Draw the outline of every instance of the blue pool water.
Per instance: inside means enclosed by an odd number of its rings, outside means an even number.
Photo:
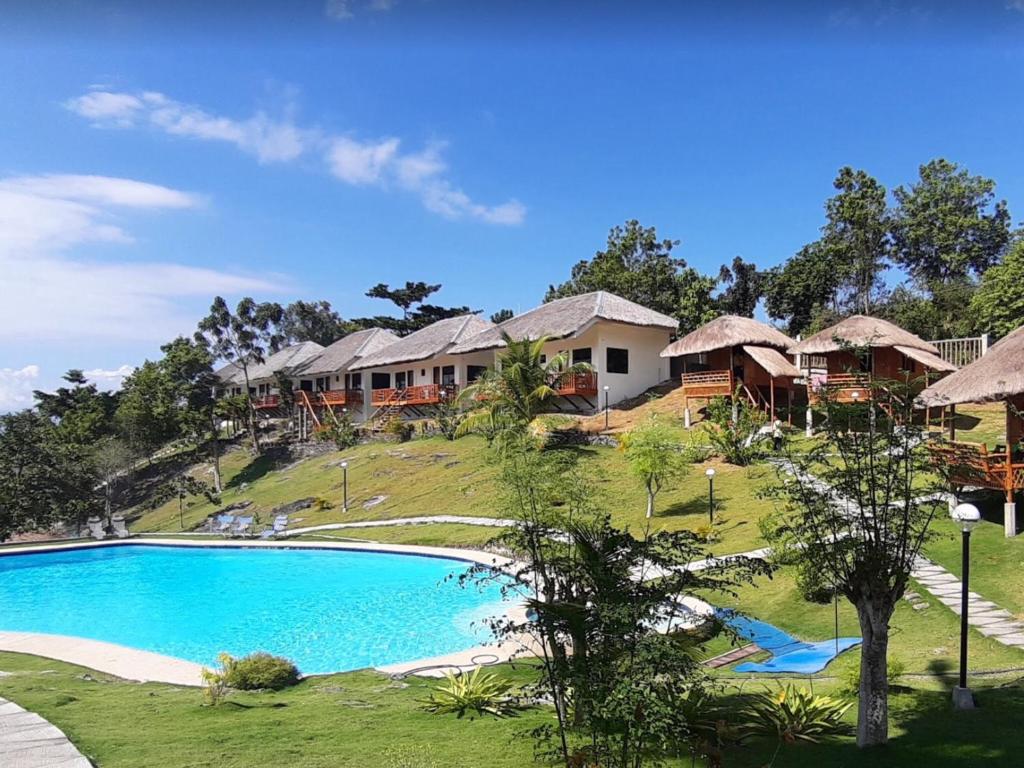
[[[287,656],[306,674],[350,670],[451,653],[487,642],[489,635],[481,620],[506,612],[498,585],[460,587],[450,576],[465,572],[471,564],[456,560],[419,556],[335,550],[210,548],[130,545],[0,557],[0,629],[70,635],[111,642],[212,665],[222,650],[237,656],[259,650]]]
[[[718,615],[740,636],[772,654],[771,658],[764,662],[745,662],[734,667],[737,673],[788,673],[811,674],[821,671],[842,652],[861,643],[861,637],[846,637],[818,642],[807,642],[798,640],[771,624],[726,610],[719,610]]]

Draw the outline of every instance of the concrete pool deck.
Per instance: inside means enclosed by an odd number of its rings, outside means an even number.
[[[0,650],[50,658],[89,668],[128,680],[200,687],[203,666],[186,660],[111,643],[69,636],[0,630]],[[0,557],[133,545],[211,548],[321,549],[416,555],[457,560],[486,566],[505,571],[514,563],[510,558],[470,549],[360,542],[233,540],[175,540],[139,537],[118,540],[78,541],[69,544],[51,543],[0,549]],[[443,674],[443,669],[466,668],[506,661],[525,650],[520,643],[507,643],[500,645],[479,646],[443,656],[398,663],[377,668],[381,672],[394,675],[419,673],[436,676]]]

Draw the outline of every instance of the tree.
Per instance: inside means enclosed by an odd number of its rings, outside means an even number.
[[[256,303],[253,299],[246,297],[239,302],[235,312],[231,312],[224,299],[218,296],[214,299],[209,315],[200,321],[195,336],[196,341],[206,345],[214,358],[236,363],[242,371],[246,387],[246,394],[250,392],[249,370],[251,366],[262,363],[267,353],[274,353],[285,340],[278,327],[283,319],[283,310],[278,303]],[[250,403],[247,416],[254,452],[260,452],[255,408]]]
[[[24,410],[19,412],[0,415],[0,543],[15,534],[43,528],[56,521],[56,516],[59,488],[54,482],[47,445],[54,427],[50,421],[33,410]]]
[[[442,319],[476,313],[467,306],[447,307],[423,303],[427,298],[442,288],[441,284],[429,284],[422,282],[406,282],[404,287],[392,288],[387,284],[381,283],[374,286],[365,294],[369,297],[389,300],[402,310],[403,314],[402,318],[379,316],[354,320],[354,324],[364,328],[375,326],[388,329],[401,336],[410,334]]]
[[[856,609],[862,634],[857,742],[863,748],[888,741],[888,698],[887,659],[889,620],[903,594],[940,502],[931,500],[928,479],[931,468],[926,449],[922,447],[922,426],[913,421],[913,382],[879,382],[868,401],[845,406],[826,396],[821,406],[827,416],[824,435],[803,454],[790,453],[780,472],[781,484],[773,490],[785,505],[765,526],[765,532],[779,557],[831,583]]]
[[[672,256],[672,250],[679,245],[679,240],[659,239],[654,227],[643,227],[635,218],[611,229],[604,252],[599,250],[592,259],[579,261],[572,269],[569,280],[557,286],[549,286],[545,301],[597,291],[608,291],[680,320],[683,332],[691,331],[694,321],[711,319],[718,314],[711,296],[715,281],[700,274],[683,260]]]
[[[280,325],[280,333],[288,344],[310,341],[325,347],[344,337],[355,329],[352,323],[344,321],[338,313],[334,311],[328,301],[307,302],[298,299],[285,307]]]
[[[728,287],[717,297],[717,303],[721,313],[749,317],[753,317],[757,304],[764,292],[764,274],[758,271],[756,264],[745,262],[740,256],[736,256],[730,265],[723,265],[720,270],[718,281]]]
[[[805,246],[782,265],[773,268],[766,274],[764,289],[766,309],[771,318],[786,321],[788,333],[792,336],[807,332],[812,332],[831,324],[831,319],[840,317],[839,292],[842,281],[842,275],[831,262],[827,250],[820,241]]]
[[[156,449],[180,435],[180,425],[178,415],[178,403],[160,364],[146,361],[125,379],[122,386],[115,418],[118,433],[141,455],[150,456]]]
[[[491,322],[495,324],[500,324],[514,317],[514,313],[511,309],[503,308],[492,314],[490,317]]]
[[[888,263],[889,241],[889,219],[885,188],[866,172],[843,167],[832,184],[839,193],[826,202],[827,222],[823,229],[822,242],[833,265],[840,273],[850,294],[850,304],[864,314],[870,314],[881,288],[881,276]]]
[[[117,397],[111,393],[98,391],[97,385],[89,383],[81,370],[71,369],[62,377],[71,387],[60,387],[53,393],[38,391],[33,392],[40,413],[54,422],[64,440],[71,444],[88,446],[113,433],[113,416],[117,407]]]
[[[134,471],[135,454],[127,443],[115,437],[111,437],[103,440],[94,447],[90,459],[97,482],[96,486],[102,495],[105,520],[107,529],[112,526],[113,511],[119,500],[122,490],[131,484]]]
[[[653,518],[656,496],[666,485],[686,471],[688,462],[676,435],[671,428],[654,417],[650,417],[625,435],[622,441],[623,450],[632,471],[643,482],[647,495],[646,518]]]
[[[470,406],[474,409],[460,424],[457,433],[461,435],[474,431],[482,431],[505,440],[522,435],[556,391],[552,385],[556,377],[590,370],[590,366],[582,363],[567,367],[567,356],[563,354],[556,355],[544,362],[543,350],[549,339],[545,337],[535,340],[516,340],[503,333],[506,350],[500,355],[498,369],[488,371],[473,384],[462,390],[458,397],[458,403]]]
[[[993,265],[983,274],[980,285],[971,302],[970,313],[979,328],[993,333],[997,336],[1004,336],[1024,324],[1024,240],[1018,239],[1009,250],[1001,263]]]
[[[201,496],[213,504],[220,504],[220,492],[201,480],[187,473],[181,473],[159,488],[150,500],[149,505],[151,509],[155,509],[172,499],[177,499],[179,511],[179,529],[184,531],[184,509],[186,499],[190,496]]]

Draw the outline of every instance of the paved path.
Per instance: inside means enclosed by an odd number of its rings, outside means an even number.
[[[1024,622],[1018,621],[1010,612],[972,592],[968,594],[968,623],[984,635],[991,637],[1004,645],[1024,649]],[[961,612],[962,582],[946,569],[920,556],[912,572],[913,578],[927,591],[959,616]]]
[[[91,768],[93,764],[76,749],[62,731],[35,713],[29,712],[9,701],[0,697],[0,766],[7,768]]]
[[[508,519],[451,515],[436,515],[430,516],[398,518],[340,523],[332,523],[306,527],[289,529],[282,533],[279,538],[318,532],[318,531],[400,526],[425,524],[446,523],[463,524],[490,527],[507,527],[517,525],[516,521]]]

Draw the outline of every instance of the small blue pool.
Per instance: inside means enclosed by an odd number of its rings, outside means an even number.
[[[777,627],[762,621],[738,614],[730,610],[719,610],[717,615],[741,637],[753,643],[771,654],[771,658],[764,662],[745,662],[734,667],[737,673],[782,673],[811,674],[821,671],[835,658],[844,651],[861,643],[861,637],[844,637],[818,642],[807,642],[798,640]]]
[[[126,545],[48,553],[0,556],[0,629],[69,635],[116,643],[211,665],[223,650],[235,656],[262,650],[291,658],[305,674],[352,670],[452,653],[485,643],[491,638],[482,620],[506,612],[499,585],[461,587],[452,577],[466,571],[471,564],[453,559],[359,551],[296,549],[195,548],[170,546]]]

